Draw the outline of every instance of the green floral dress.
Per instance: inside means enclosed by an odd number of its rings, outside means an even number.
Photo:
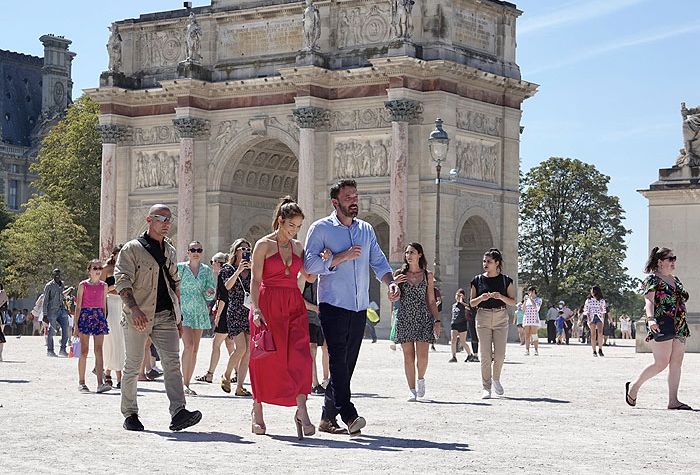
[[[654,305],[654,318],[658,321],[659,318],[663,316],[674,318],[676,338],[684,342],[690,333],[686,320],[686,307],[685,303],[688,299],[689,295],[678,278],[674,276],[676,289],[675,290],[661,278],[654,274],[649,274],[643,282],[644,294],[655,290]],[[653,339],[653,335],[650,331],[645,341],[649,341]]]
[[[207,302],[213,300],[215,294],[214,290],[216,285],[214,275],[212,269],[208,266],[204,264],[200,264],[198,275],[194,276],[187,262],[182,262],[178,264],[178,271],[181,279],[180,288],[180,298],[183,326],[189,327],[193,329],[200,329],[205,330],[211,328],[211,324]]]

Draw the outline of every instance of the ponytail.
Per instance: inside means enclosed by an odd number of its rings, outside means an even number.
[[[503,260],[502,254],[499,249],[495,248],[490,248],[489,250],[484,253],[484,257],[488,257],[492,259],[496,262],[497,266],[499,272],[502,272]]]
[[[647,261],[645,265],[644,271],[647,273],[651,273],[658,270],[658,262],[672,252],[671,249],[664,247],[660,248],[655,246],[651,251]]]

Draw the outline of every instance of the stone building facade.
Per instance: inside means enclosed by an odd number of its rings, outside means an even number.
[[[71,78],[71,64],[75,54],[68,50],[71,41],[59,36],[45,35],[39,39],[44,46],[44,58],[4,50],[0,50],[0,191],[9,210],[19,211],[34,192],[31,183],[37,178],[29,171],[29,167],[36,157],[41,141],[50,128],[59,120],[68,105],[72,102],[71,93],[73,85]]]
[[[212,0],[210,6],[144,15],[112,24],[108,48],[110,52],[109,70],[101,75],[100,87],[85,91],[101,105],[100,128],[103,135],[103,180],[101,254],[145,229],[144,214],[155,201],[169,203],[177,220],[173,230],[180,257],[191,238],[202,241],[208,253],[226,249],[237,236],[255,240],[270,230],[271,212],[280,196],[295,195],[307,215],[306,225],[331,211],[327,188],[339,178],[352,177],[359,183],[361,217],[374,225],[381,245],[394,264],[402,261],[404,244],[417,240],[424,245],[429,263],[433,258],[436,226],[440,227],[442,289],[448,304],[457,287],[466,285],[480,269],[483,251],[495,245],[505,252],[507,274],[517,275],[518,176],[521,105],[538,87],[521,79],[516,59],[516,18],[522,13],[511,3],[493,0],[325,0],[321,1],[249,0]],[[441,180],[441,215],[436,217],[436,171],[426,142],[439,116],[452,141],[443,170],[455,169],[450,178]],[[371,298],[382,302],[382,325],[387,325],[389,307],[377,283],[372,285]]]

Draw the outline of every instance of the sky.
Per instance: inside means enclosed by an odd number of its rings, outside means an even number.
[[[526,171],[551,156],[575,158],[594,165],[603,173],[611,177],[609,193],[619,197],[626,214],[625,226],[633,232],[627,238],[628,251],[625,265],[633,276],[641,276],[649,245],[647,201],[636,191],[647,187],[658,178],[658,168],[672,166],[682,145],[680,103],[686,101],[689,107],[700,106],[700,66],[696,47],[700,33],[700,2],[693,0],[660,1],[656,0],[512,0],[523,13],[517,23],[517,59],[523,79],[540,85],[538,93],[523,104],[521,147],[522,168]],[[0,30],[0,48],[40,56],[44,54],[38,38],[45,33],[62,35],[72,40],[71,50],[77,53],[73,68],[74,98],[80,97],[82,89],[97,87],[99,75],[107,66],[107,28],[112,21],[136,17],[140,14],[181,8],[183,2],[172,0],[121,0],[117,2],[26,0],[22,2],[3,2],[3,17],[7,19]],[[194,7],[211,4],[209,0],[193,1]]]

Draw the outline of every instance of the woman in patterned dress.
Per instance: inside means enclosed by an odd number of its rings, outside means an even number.
[[[603,336],[604,317],[607,311],[607,305],[599,286],[595,285],[591,289],[589,298],[585,301],[583,313],[588,319],[588,326],[590,330],[592,348],[594,357],[600,356],[604,356],[602,349],[603,343]],[[598,345],[598,350],[596,353],[596,341]]]
[[[401,290],[401,294],[396,319],[396,329],[395,342],[401,344],[403,350],[405,375],[409,386],[408,401],[415,401],[420,397],[425,397],[425,375],[428,364],[429,347],[440,331],[440,322],[435,298],[433,273],[427,270],[427,263],[422,246],[418,243],[409,243],[404,253],[404,265],[394,273],[394,277]]]
[[[678,400],[678,391],[684,354],[686,349],[686,340],[690,335],[686,319],[686,305],[689,295],[678,278],[672,274],[675,269],[676,257],[671,249],[654,247],[645,266],[645,272],[649,273],[643,284],[645,296],[645,311],[649,333],[645,340],[650,342],[654,359],[654,363],[645,368],[634,383],[626,382],[626,403],[635,407],[639,389],[649,379],[661,372],[668,366],[668,409],[691,410],[691,407]],[[673,339],[659,342],[653,340],[654,333],[660,332],[659,319],[668,317],[673,318],[675,334]]]
[[[525,355],[530,356],[530,345],[532,340],[532,336],[534,336],[534,355],[538,357],[538,349],[539,345],[538,336],[538,331],[540,327],[540,320],[539,313],[542,303],[542,299],[538,297],[536,287],[532,286],[528,288],[528,292],[524,299],[523,306],[523,317],[524,339],[526,350]]]
[[[238,396],[248,397],[252,394],[242,386],[247,376],[250,354],[249,339],[250,331],[248,318],[249,314],[249,309],[243,305],[246,292],[250,293],[251,271],[251,245],[247,240],[239,238],[231,245],[228,264],[222,267],[221,278],[228,292],[228,301],[227,314],[221,318],[227,318],[228,338],[234,342],[234,351],[230,353],[226,369],[221,381],[221,389],[227,393],[231,393],[232,371],[237,371],[235,380],[237,384],[234,394]]]
[[[178,272],[181,278],[180,291],[180,300],[182,316],[182,337],[184,348],[181,359],[182,365],[183,383],[185,387],[185,395],[192,396],[197,395],[189,386],[195,367],[198,350],[203,330],[211,328],[209,313],[207,302],[213,300],[215,293],[215,281],[212,269],[201,262],[203,251],[202,244],[198,241],[192,241],[188,246],[188,261],[178,263]]]

